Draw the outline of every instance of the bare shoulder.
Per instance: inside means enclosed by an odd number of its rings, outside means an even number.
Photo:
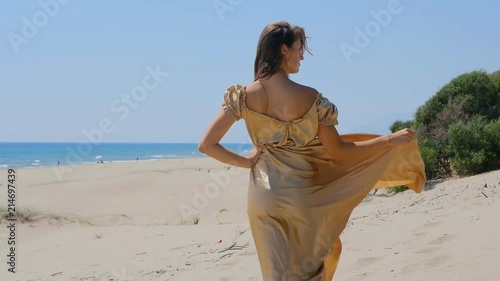
[[[296,83],[295,82],[295,86],[298,91],[307,95],[307,96],[311,96],[315,97],[320,93],[315,88],[308,86]]]
[[[253,82],[248,84],[244,86],[245,90],[246,93],[250,95],[257,95],[263,92],[263,90],[262,86],[259,82],[255,81]]]
[[[264,114],[266,113],[268,102],[269,104],[268,96],[265,90],[260,82],[256,81],[251,83],[244,86],[246,94],[246,105],[252,110]]]

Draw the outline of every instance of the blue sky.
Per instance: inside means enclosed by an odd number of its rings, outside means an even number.
[[[78,142],[93,137],[105,142],[197,142],[220,107],[225,89],[232,84],[249,84],[253,79],[253,63],[258,37],[266,24],[280,19],[305,28],[313,56],[306,54],[299,73],[290,77],[296,82],[314,87],[339,107],[339,133],[361,132],[386,133],[393,120],[411,118],[415,110],[451,79],[462,73],[482,69],[492,72],[500,69],[499,2],[492,0],[477,1],[393,0],[360,1],[326,1],[172,0],[114,1],[43,0],[39,1],[0,1],[0,77],[1,119],[0,141]],[[248,142],[243,120],[234,124],[223,142]],[[357,51],[349,55],[341,47],[350,46]],[[133,91],[138,99],[129,100]],[[157,72],[155,80],[151,72]],[[358,39],[366,35],[365,41]]]

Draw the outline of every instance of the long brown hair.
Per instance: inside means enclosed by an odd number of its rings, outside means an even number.
[[[279,21],[267,25],[262,32],[259,39],[257,47],[257,51],[254,66],[254,81],[261,79],[267,79],[278,71],[282,63],[283,59],[281,52],[281,48],[283,44],[290,48],[295,41],[300,40],[301,49],[311,53],[308,48],[304,28],[297,26],[292,26],[287,22],[283,21]]]

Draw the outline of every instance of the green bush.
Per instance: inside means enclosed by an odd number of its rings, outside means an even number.
[[[453,154],[451,161],[452,166],[459,175],[472,175],[498,169],[500,168],[500,119],[490,122],[481,116],[474,116],[470,121],[466,122],[461,121],[451,126],[449,132],[449,141],[450,149]]]
[[[420,151],[426,166],[426,176],[430,179],[450,176],[453,169],[459,174],[474,174],[494,169],[497,165],[498,152],[494,148],[498,133],[494,130],[498,129],[495,124],[488,125],[489,120],[497,120],[500,116],[500,72],[489,74],[482,70],[463,74],[453,79],[439,90],[436,94],[417,110],[414,123],[419,139]],[[467,123],[473,118],[472,124]]]
[[[403,185],[399,186],[391,187],[387,188],[389,194],[395,194],[405,191],[409,189],[406,185]]]
[[[495,82],[495,83],[497,87],[497,93],[499,97],[500,100],[500,70],[498,71],[497,71],[491,74],[490,76],[493,82]]]
[[[450,152],[445,143],[439,140],[422,137],[418,139],[420,153],[425,165],[426,178],[430,179],[443,178],[449,177],[451,174],[451,169],[449,160]]]
[[[493,120],[500,117],[500,97],[497,84],[492,77],[494,75],[489,75],[484,71],[475,71],[458,76],[452,80],[438,91],[437,93],[422,106],[418,108],[415,117],[415,125],[425,137],[433,137],[435,130],[446,131],[450,123],[448,122],[442,123],[450,118],[444,117],[439,118],[443,113],[443,110],[451,105],[456,108],[443,114],[455,117],[457,113],[457,109],[460,114],[460,120],[467,120],[474,115],[479,115],[483,116],[488,120]]]
[[[485,130],[485,134],[489,140],[489,142],[491,146],[491,151],[495,153],[496,157],[496,161],[494,165],[495,167],[499,167],[500,165],[500,118],[494,121],[493,121],[486,125]]]
[[[406,121],[396,121],[389,127],[392,133],[404,128],[412,128],[416,130],[418,139],[420,152],[425,164],[427,179],[445,178],[451,176],[455,172],[460,175],[469,175],[500,169],[500,70],[490,74],[482,70],[466,73],[458,76],[445,85],[431,98],[423,105],[417,109],[414,120]],[[407,187],[393,187],[389,192],[396,193],[402,191]]]
[[[394,133],[405,128],[412,128],[413,126],[413,120],[403,121],[398,120],[394,122],[390,127],[391,132]]]
[[[427,178],[434,178],[437,176],[438,172],[438,152],[436,147],[432,146],[432,142],[427,139],[423,138],[418,140],[419,142],[419,147],[420,153],[425,165],[426,175]]]
[[[500,71],[498,71],[494,73],[490,76],[492,80],[496,83],[496,84],[500,89]]]

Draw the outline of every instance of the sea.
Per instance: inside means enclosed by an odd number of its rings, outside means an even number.
[[[120,162],[137,161],[154,161],[163,159],[182,158],[190,158],[207,157],[206,155],[199,152],[197,143],[93,143],[89,142],[71,143],[65,143],[61,142],[55,143],[45,142],[41,143],[33,142],[0,142],[0,169],[17,168],[27,168],[63,165],[88,164]],[[248,155],[252,148],[252,143],[224,143],[224,147],[240,155]]]

